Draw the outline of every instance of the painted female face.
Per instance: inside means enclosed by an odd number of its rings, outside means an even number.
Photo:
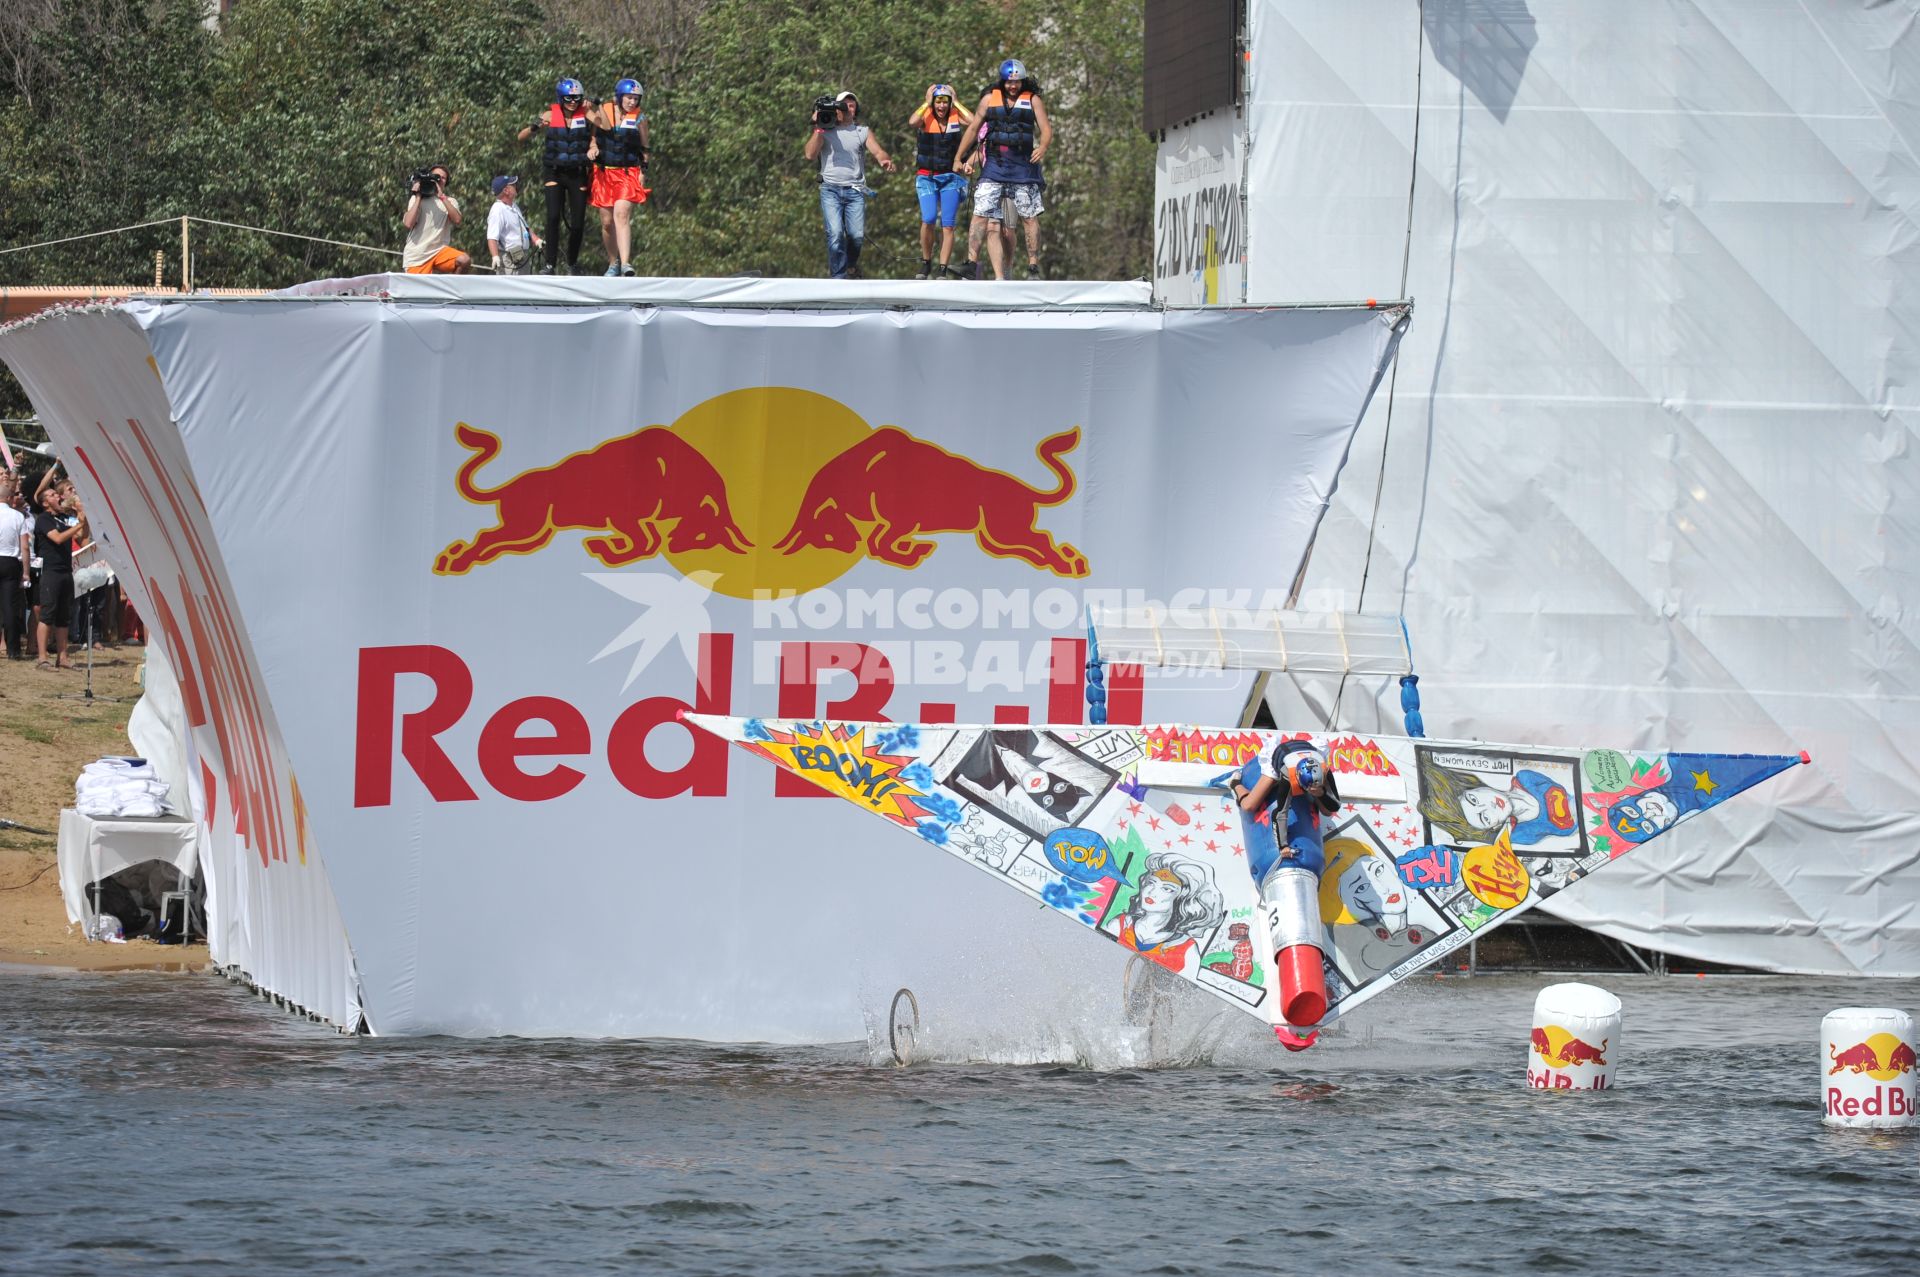
[[[1085,796],[1085,790],[1044,770],[1023,764],[1015,772],[1019,786],[1035,804],[1050,814],[1065,818]]]
[[[1505,792],[1482,785],[1466,792],[1460,797],[1459,804],[1462,816],[1470,827],[1481,830],[1493,830],[1506,823],[1513,813],[1511,799]]]
[[[1164,915],[1170,913],[1178,903],[1180,889],[1177,885],[1152,874],[1143,876],[1138,889],[1136,909],[1143,914]]]

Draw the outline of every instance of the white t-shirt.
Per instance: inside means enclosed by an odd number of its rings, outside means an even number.
[[[16,509],[8,505],[0,507],[0,557],[16,560],[7,570],[17,575],[19,570],[17,561],[20,553],[20,538],[23,532],[31,532],[31,523]]]
[[[487,226],[487,239],[497,243],[503,254],[530,246],[529,228],[517,204],[509,205],[496,199],[489,210]]]

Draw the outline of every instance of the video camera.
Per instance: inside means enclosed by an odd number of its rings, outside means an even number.
[[[837,113],[838,103],[833,95],[823,95],[816,98],[813,107],[813,122],[816,127],[831,127],[837,123]]]
[[[413,172],[407,180],[409,193],[425,197],[438,194],[441,181],[439,174],[430,166]]]

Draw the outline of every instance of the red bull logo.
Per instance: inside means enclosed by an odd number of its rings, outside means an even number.
[[[1538,1089],[1583,1090],[1609,1089],[1611,1083],[1608,1065],[1609,1037],[1595,1045],[1556,1024],[1531,1029],[1531,1050],[1527,1072],[1528,1085]]]
[[[864,558],[911,570],[936,552],[939,537],[964,534],[988,557],[1017,560],[1066,579],[1088,575],[1087,557],[1038,525],[1044,511],[1067,503],[1077,492],[1077,478],[1065,459],[1081,442],[1077,426],[1039,440],[1034,454],[1053,482],[1041,487],[889,425],[874,429],[843,405],[827,397],[789,387],[738,390],[697,404],[669,426],[653,425],[482,487],[479,473],[502,452],[499,436],[466,423],[455,426],[457,443],[472,453],[455,474],[463,498],[494,509],[494,524],[446,546],[434,560],[437,575],[462,575],[508,554],[530,554],[546,548],[561,531],[584,531],[583,550],[610,567],[662,556],[680,572],[714,572],[716,592],[742,598],[809,591],[828,584]]]
[[[1867,1075],[1878,1081],[1888,1081],[1914,1070],[1916,1059],[1913,1047],[1889,1032],[1871,1035],[1867,1040],[1842,1048],[1829,1044],[1828,1049],[1831,1062],[1829,1076],[1848,1072]]]

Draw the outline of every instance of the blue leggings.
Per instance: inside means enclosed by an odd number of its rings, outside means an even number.
[[[931,224],[937,219],[942,227],[951,228],[955,226],[959,209],[966,196],[968,185],[966,177],[955,172],[937,175],[918,175],[915,183],[922,223]]]

